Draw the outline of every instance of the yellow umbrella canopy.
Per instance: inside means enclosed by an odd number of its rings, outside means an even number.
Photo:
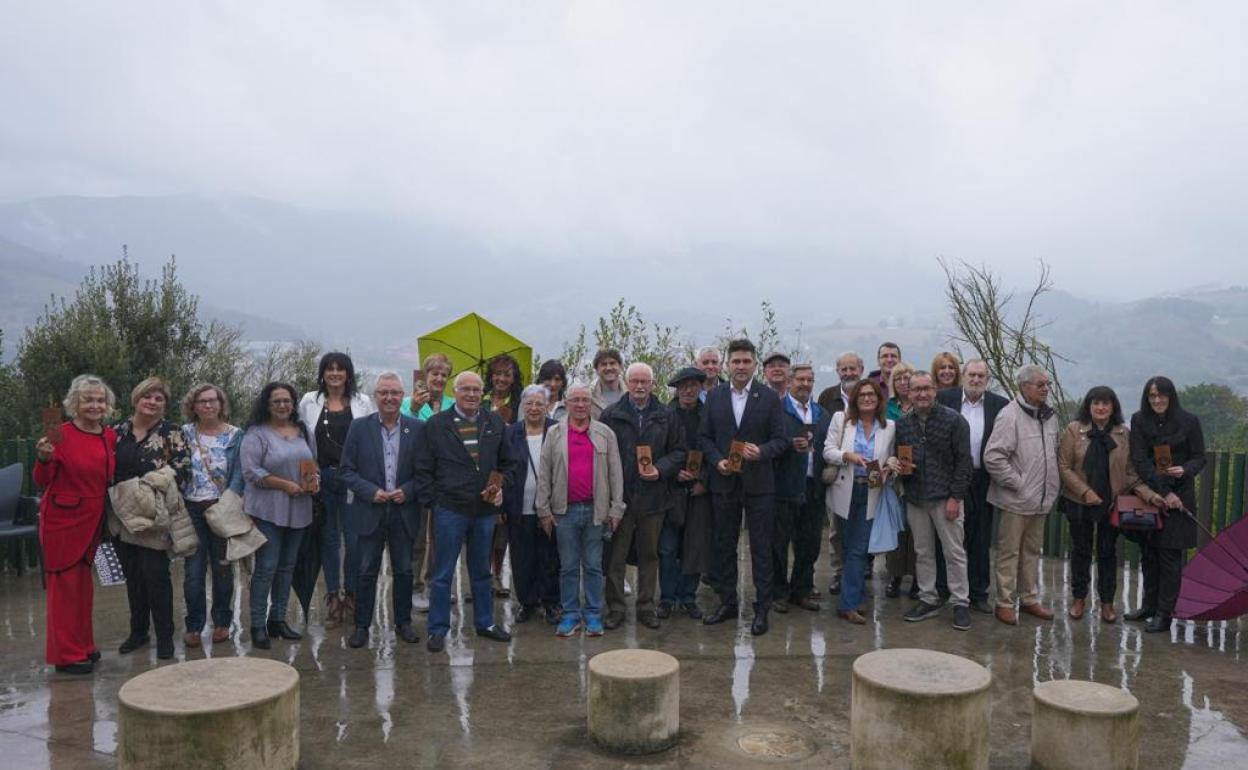
[[[491,358],[501,354],[508,354],[517,360],[521,373],[522,382],[527,382],[532,372],[532,348],[526,344],[476,313],[470,313],[450,323],[418,338],[418,350],[422,361],[433,353],[441,353],[449,357],[456,373],[469,370],[475,371],[488,381],[486,367]]]

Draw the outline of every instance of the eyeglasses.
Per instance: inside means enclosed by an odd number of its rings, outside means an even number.
[[[268,402],[272,406],[288,406],[293,404],[293,400],[289,399],[273,399]]]
[[[218,403],[219,401],[217,398],[213,397],[211,398],[204,398],[195,400],[194,403],[196,405],[213,405]]]
[[[379,390],[374,392],[376,396],[385,398],[388,397],[402,397],[404,392],[401,390]]]

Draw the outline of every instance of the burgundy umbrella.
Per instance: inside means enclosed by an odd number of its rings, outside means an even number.
[[[1218,533],[1184,568],[1181,588],[1174,615],[1178,619],[1204,620],[1229,620],[1248,613],[1248,516]]]

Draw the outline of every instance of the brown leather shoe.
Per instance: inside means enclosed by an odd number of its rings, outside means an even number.
[[[1080,598],[1073,599],[1073,601],[1068,613],[1070,618],[1078,620],[1083,618],[1086,610],[1086,599]]]
[[[215,644],[225,643],[229,638],[230,630],[228,627],[214,627],[212,634],[212,642]]]
[[[1014,626],[1018,624],[1018,620],[1017,615],[1014,609],[1010,607],[1004,607],[998,606],[995,611],[995,616],[997,620],[1005,624]]]
[[[1028,614],[1043,620],[1051,620],[1055,616],[1051,610],[1037,602],[1032,604],[1024,605],[1020,608],[1021,612]]]
[[[202,644],[200,633],[196,632],[188,632],[184,635],[184,641],[185,645],[188,649],[193,648],[200,648]]]
[[[853,610],[849,611],[838,611],[837,616],[855,625],[862,625],[866,623],[865,617],[857,611]]]
[[[1112,602],[1110,603],[1101,603],[1100,610],[1101,619],[1104,623],[1111,624],[1116,623],[1118,619],[1118,616]]]
[[[816,612],[821,610],[821,605],[816,599],[809,595],[795,599],[793,604],[807,611]]]
[[[336,593],[330,593],[325,595],[326,609],[326,617],[325,624],[326,628],[332,628],[340,625],[343,619],[343,615],[344,603]]]

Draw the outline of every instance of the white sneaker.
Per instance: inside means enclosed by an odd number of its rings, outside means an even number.
[[[415,592],[413,595],[412,604],[414,609],[420,612],[428,612],[430,607],[430,602],[427,592]]]

